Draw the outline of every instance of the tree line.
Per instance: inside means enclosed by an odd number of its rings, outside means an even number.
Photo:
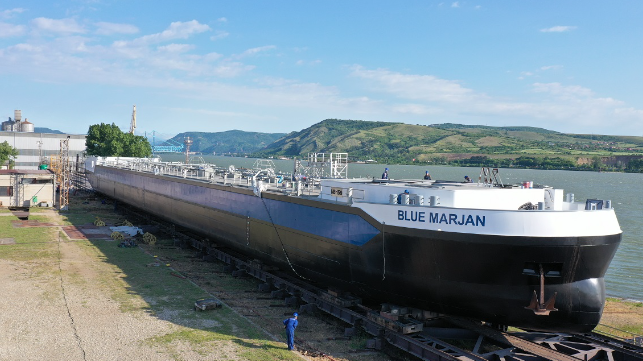
[[[643,173],[643,158],[637,159],[633,159],[626,163],[619,163],[615,165],[611,165],[605,164],[600,156],[595,156],[591,158],[590,162],[583,164],[579,164],[574,160],[568,158],[558,157],[545,157],[523,156],[516,158],[490,158],[486,156],[475,156],[465,159],[448,160],[444,155],[431,158],[431,163],[467,167],[483,167],[506,168],[538,169],[551,170],[568,170],[591,171],[606,171],[636,173]]]

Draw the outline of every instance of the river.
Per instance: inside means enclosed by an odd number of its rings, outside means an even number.
[[[574,193],[576,200],[595,199],[611,200],[623,232],[623,240],[606,275],[607,296],[643,301],[643,174],[619,173],[607,173],[572,171],[513,169],[500,169],[499,174],[504,184],[517,184],[526,181],[563,189],[568,193]],[[462,180],[466,174],[476,182],[480,173],[480,168],[432,166],[366,164],[348,164],[348,177],[380,177],[385,167],[389,168],[389,178],[394,179],[421,179],[427,169],[434,180]],[[202,156],[204,161],[224,167],[230,166],[251,168],[256,159],[249,158],[210,156]],[[293,160],[274,160],[276,168],[283,172],[293,172]],[[184,154],[161,154],[163,161],[184,161]]]

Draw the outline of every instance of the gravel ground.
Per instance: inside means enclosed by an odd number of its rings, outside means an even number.
[[[145,339],[171,332],[175,326],[171,323],[141,312],[121,312],[119,303],[111,298],[111,288],[95,281],[101,272],[114,272],[104,264],[87,255],[75,242],[63,241],[51,244],[52,259],[26,262],[0,260],[0,293],[2,300],[0,304],[0,359],[5,360],[175,360],[175,357],[146,344]],[[184,359],[190,359],[187,351]]]

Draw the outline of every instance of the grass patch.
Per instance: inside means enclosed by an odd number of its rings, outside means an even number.
[[[0,246],[0,258],[7,259],[12,259],[18,261],[26,261],[42,259],[51,257],[56,250],[53,242],[57,241],[57,231],[51,228],[33,227],[17,228],[13,226],[12,221],[16,221],[19,219],[14,216],[4,216],[0,218],[0,238],[13,238],[17,244]]]
[[[107,225],[111,225],[122,222],[125,219],[120,215],[114,212],[114,208],[113,204],[108,202],[104,204],[99,200],[79,198],[72,198],[70,201],[70,206],[68,211],[62,212],[59,214],[63,217],[64,225],[80,225],[93,224],[97,217],[100,217]]]
[[[597,326],[596,331],[623,338],[630,339],[635,335],[643,335],[643,303],[634,301],[626,300],[618,298],[607,297],[605,308],[603,312],[603,316],[599,325]]]

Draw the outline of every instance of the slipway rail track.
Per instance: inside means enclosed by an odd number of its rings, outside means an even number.
[[[249,275],[263,282],[259,287],[262,292],[270,292],[272,298],[283,298],[287,304],[300,305],[300,312],[312,312],[318,309],[337,318],[352,326],[345,329],[345,335],[349,337],[354,334],[356,328],[361,328],[374,337],[366,345],[372,349],[381,349],[384,344],[394,346],[422,360],[439,361],[445,360],[462,361],[504,360],[527,361],[554,360],[568,361],[589,360],[631,361],[643,360],[643,346],[635,344],[633,340],[627,341],[594,332],[577,335],[561,333],[527,332],[506,332],[506,327],[494,327],[475,320],[440,315],[428,321],[420,332],[406,333],[388,326],[388,321],[379,319],[375,310],[361,304],[359,299],[352,299],[319,288],[281,272],[219,247],[214,243],[175,225],[158,219],[142,210],[118,202],[119,209],[150,222],[172,236],[176,240],[199,251],[206,261],[221,261],[229,265],[228,270],[236,276]]]

